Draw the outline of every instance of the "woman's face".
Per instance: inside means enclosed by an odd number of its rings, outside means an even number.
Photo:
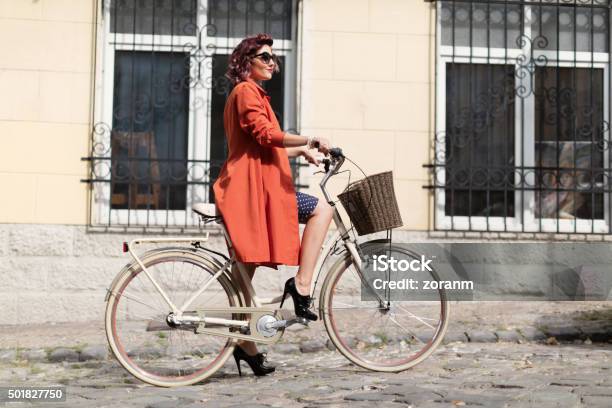
[[[272,77],[276,62],[275,58],[269,58],[273,56],[271,47],[268,45],[264,45],[258,49],[255,55],[252,59],[250,75],[251,79],[258,81],[265,81],[271,79]]]

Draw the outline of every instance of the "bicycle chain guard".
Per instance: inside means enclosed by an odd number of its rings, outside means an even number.
[[[226,312],[234,314],[251,314],[247,330],[250,334],[237,333],[234,331],[227,331],[228,327],[218,328],[207,327],[205,322],[199,323],[193,333],[200,334],[206,334],[249,341],[251,341],[262,344],[272,344],[278,342],[284,333],[285,325],[277,327],[270,328],[270,324],[289,321],[292,316],[289,311],[282,309],[268,309],[253,307],[229,307],[227,308],[220,308],[200,310],[196,311],[200,319],[204,320],[207,312]],[[237,329],[237,326],[232,329]],[[217,326],[213,324],[210,326]]]

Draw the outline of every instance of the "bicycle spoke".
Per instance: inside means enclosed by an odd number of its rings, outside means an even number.
[[[159,294],[159,292],[155,289],[150,280],[144,273],[145,272],[140,272],[136,277],[138,283],[142,289],[143,293],[147,293],[148,291],[145,286],[143,282],[143,276],[147,279],[146,281],[150,284],[153,292],[157,294]],[[164,302],[166,301],[162,302],[161,294],[160,297],[155,296],[154,299],[159,306],[160,306],[160,310],[166,310],[170,307]]]
[[[131,295],[126,295],[126,291],[125,291],[120,295],[126,298],[134,301],[138,303],[148,307],[156,311],[164,313],[163,312],[163,310],[159,310],[159,309],[146,303],[134,295],[130,294]]]
[[[425,319],[435,321],[438,319],[432,319],[422,318],[415,315],[411,312],[407,310],[400,305],[397,306],[399,307],[407,313],[408,313],[409,317],[410,317],[419,321],[430,328],[435,330],[435,327],[424,321]]]
[[[143,320],[144,321],[155,321],[160,322],[166,324],[165,320],[165,316],[160,316],[160,318],[159,319],[155,319],[150,316],[146,316],[142,315],[132,312],[120,312],[126,314],[124,315],[128,318],[135,316]]]
[[[407,329],[397,322],[393,317],[389,316],[389,320],[399,327],[401,329],[407,333],[413,338],[424,344],[424,342],[420,339],[419,339],[417,335],[411,331]]]
[[[350,307],[343,307],[337,308],[339,307],[334,307],[334,310],[360,310],[364,309],[371,310],[383,310],[386,308],[382,307],[375,307],[357,306],[354,306]]]

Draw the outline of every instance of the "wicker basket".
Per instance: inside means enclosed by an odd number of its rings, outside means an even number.
[[[346,210],[359,235],[364,235],[389,229],[402,226],[403,224],[394,191],[392,171],[389,171],[368,176],[364,179],[351,183],[338,197]]]

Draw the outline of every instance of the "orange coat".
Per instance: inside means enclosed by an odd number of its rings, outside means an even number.
[[[276,268],[278,264],[299,265],[300,244],[297,205],[291,170],[286,150],[283,146],[284,134],[269,103],[270,97],[255,81],[249,79],[236,85],[226,101],[224,112],[224,125],[229,151],[228,156],[213,187],[216,204],[223,218],[236,252],[238,261],[245,263],[252,263]]]

